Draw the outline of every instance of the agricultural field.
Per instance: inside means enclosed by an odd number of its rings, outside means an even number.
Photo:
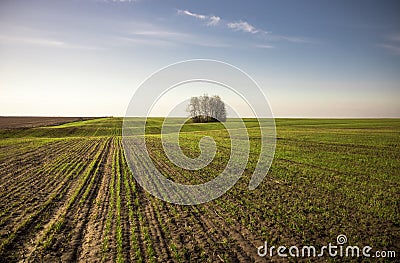
[[[93,117],[22,117],[18,116],[8,117],[4,117],[0,116],[0,128],[4,129],[9,128],[7,129],[18,128],[30,128],[34,127],[47,126],[58,125],[71,122],[87,120],[94,119]]]
[[[55,126],[43,126],[28,128],[0,128],[0,262],[194,262],[262,262],[272,259],[257,256],[257,248],[267,242],[272,246],[312,245],[319,247],[335,242],[339,234],[346,235],[350,245],[370,246],[374,249],[400,251],[400,119],[276,119],[277,135],[275,156],[270,171],[258,188],[252,191],[248,190],[248,184],[257,161],[260,134],[256,119],[244,119],[250,138],[251,153],[244,174],[233,188],[216,200],[199,205],[187,206],[168,203],[151,196],[137,184],[126,162],[122,145],[122,118],[100,118],[66,123]],[[227,132],[220,123],[187,124],[181,129],[180,140],[183,152],[192,157],[199,155],[198,141],[204,136],[214,137],[218,148],[215,158],[207,167],[196,171],[186,171],[174,165],[163,152],[160,131],[163,119],[153,118],[148,120],[146,140],[149,153],[155,165],[167,177],[181,183],[194,184],[203,183],[211,179],[226,166],[230,150]],[[326,257],[312,260],[327,261]],[[142,165],[136,169],[147,169]]]

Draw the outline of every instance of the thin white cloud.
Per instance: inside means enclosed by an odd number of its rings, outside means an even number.
[[[177,13],[181,15],[184,15],[192,17],[205,21],[207,26],[214,26],[218,25],[221,19],[220,17],[211,15],[212,16],[207,15],[199,14],[191,12],[187,10],[177,10]]]
[[[400,33],[393,33],[395,34],[388,35],[384,37],[385,39],[385,43],[378,44],[377,46],[386,50],[395,55],[400,55]]]
[[[271,32],[258,28],[246,21],[241,20],[237,21],[227,21],[217,16],[213,16],[195,13],[187,10],[178,10],[177,13],[181,15],[185,15],[199,19],[203,21],[206,21],[206,25],[211,26],[222,25],[234,31],[244,32],[255,35],[258,37],[267,41],[283,41],[295,43],[315,43],[317,42],[313,39],[297,36],[288,36],[272,34]],[[265,49],[272,46],[265,44]]]
[[[377,45],[380,46],[382,48],[383,48],[387,50],[396,55],[400,55],[400,46],[397,46],[389,44],[379,44],[381,45]]]
[[[132,34],[141,36],[156,37],[171,37],[169,38],[178,37],[183,37],[188,36],[187,34],[179,32],[172,31],[156,30],[147,30],[145,31],[138,31],[132,32]]]
[[[199,14],[193,13],[187,10],[178,10],[178,14],[181,14],[193,17],[199,19],[203,20],[207,19],[207,16]]]
[[[158,39],[150,38],[130,37],[118,37],[118,39],[129,43],[134,45],[135,46],[143,46],[143,45],[147,46],[151,46],[162,47],[171,46],[175,45],[175,42],[167,40]]]
[[[213,26],[218,25],[221,19],[220,17],[216,16],[211,16],[210,18],[209,16],[209,21],[207,23],[208,26]]]
[[[129,43],[135,46],[143,45],[158,46],[173,46],[190,45],[194,45],[208,47],[226,47],[231,46],[217,38],[214,38],[208,35],[204,35],[185,33],[157,26],[153,24],[154,25],[142,25],[140,30],[136,30],[129,32],[122,36],[117,38],[125,43]]]
[[[36,46],[46,47],[53,48],[79,49],[94,50],[99,50],[102,48],[88,46],[76,45],[69,43],[53,39],[48,38],[34,37],[24,37],[8,35],[1,35],[0,38],[0,43],[7,44],[26,44]]]
[[[315,40],[308,38],[295,36],[291,36],[277,35],[271,34],[268,36],[268,40],[275,41],[285,41],[295,43],[315,43]]]
[[[257,29],[252,25],[247,22],[241,20],[237,22],[233,22],[227,23],[227,26],[232,29],[236,31],[241,31],[254,34],[259,32],[259,30]]]
[[[261,32],[265,33],[265,31],[261,30],[258,29],[249,23],[245,21],[239,20],[241,21],[232,22],[222,21],[221,17],[212,15],[205,15],[196,13],[186,10],[177,10],[177,14],[193,17],[200,20],[205,21],[207,26],[215,26],[223,22],[225,26],[236,31],[241,31],[249,33],[257,33]]]
[[[20,43],[36,45],[48,47],[64,47],[67,45],[64,42],[55,40],[42,38],[26,37],[11,36],[5,35],[1,35],[0,38],[0,42],[7,44],[8,43],[12,44],[16,44]]]
[[[393,34],[389,36],[388,39],[395,42],[400,42],[400,34]]]
[[[256,44],[258,45],[254,45],[254,47],[264,49],[270,49],[275,47],[271,45],[260,44]]]

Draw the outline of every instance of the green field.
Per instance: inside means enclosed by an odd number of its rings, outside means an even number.
[[[245,119],[251,147],[250,157],[244,175],[232,189],[216,200],[196,206],[181,206],[164,202],[145,192],[136,182],[126,163],[122,146],[122,118],[101,118],[54,126],[0,130],[0,262],[18,261],[26,258],[30,261],[54,261],[58,259],[69,261],[92,261],[96,260],[124,262],[209,261],[252,261],[265,260],[257,255],[257,247],[267,242],[272,246],[312,245],[319,247],[335,242],[339,234],[347,235],[349,245],[370,246],[375,250],[400,251],[400,119],[276,119],[277,140],[275,156],[270,171],[259,187],[252,191],[247,188],[258,158],[260,131],[255,119]],[[219,150],[210,165],[198,171],[186,171],[172,164],[163,152],[159,134],[163,118],[148,119],[146,140],[149,153],[156,166],[167,177],[179,182],[195,184],[208,181],[225,168],[230,150],[228,133],[220,123],[198,124],[186,123],[180,134],[182,151],[193,158],[199,154],[198,142],[205,135],[213,137]]]

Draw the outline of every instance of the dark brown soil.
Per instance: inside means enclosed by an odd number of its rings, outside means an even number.
[[[50,126],[59,125],[71,122],[81,121],[86,120],[95,119],[95,117],[28,117],[22,116],[14,117],[6,117],[0,116],[0,128],[6,129],[19,128],[28,128],[46,126]]]

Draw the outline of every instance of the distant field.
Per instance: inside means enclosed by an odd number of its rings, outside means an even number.
[[[71,122],[87,120],[91,119],[95,119],[92,117],[4,117],[0,116],[0,128],[29,128],[43,126],[58,125]]]
[[[221,197],[211,202],[194,206],[183,206],[166,203],[148,194],[136,183],[126,163],[121,140],[122,118],[103,118],[70,122],[55,126],[26,128],[0,129],[0,262],[34,261],[54,262],[60,260],[66,261],[167,262],[197,261],[228,262],[243,261],[247,262],[269,260],[257,256],[257,247],[267,242],[272,246],[313,245],[317,247],[336,242],[338,234],[346,234],[349,245],[370,246],[375,250],[400,250],[400,119],[277,119],[277,141],[275,157],[269,173],[257,189],[250,192],[247,188],[259,154],[259,128],[255,119],[244,120],[250,137],[251,153],[244,175],[233,188]],[[201,183],[209,180],[226,165],[230,149],[226,130],[219,123],[203,124],[186,124],[181,131],[181,144],[184,152],[193,157],[199,154],[198,141],[203,136],[213,136],[218,146],[216,157],[207,167],[193,172],[184,171],[171,163],[163,152],[159,134],[163,119],[153,118],[148,121],[146,138],[148,150],[156,166],[169,178],[184,183]],[[326,257],[312,260],[327,261]]]

